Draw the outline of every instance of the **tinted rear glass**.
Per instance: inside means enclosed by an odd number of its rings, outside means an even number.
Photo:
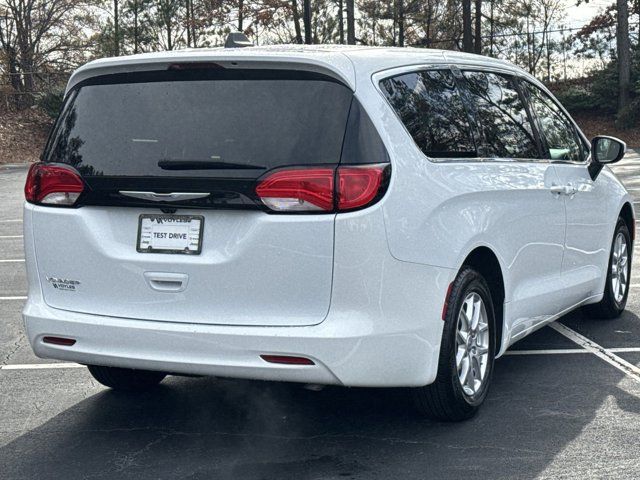
[[[410,73],[383,80],[381,87],[387,98],[420,149],[427,155],[433,157],[476,157],[476,151],[468,116],[461,99],[453,76],[450,71],[424,71]]]
[[[326,77],[302,72],[247,71],[161,72],[103,77],[81,86],[69,96],[45,153],[44,161],[65,163],[75,166],[84,176],[170,176],[257,177],[267,170],[287,165],[330,164],[339,162],[352,93],[348,88]],[[222,168],[229,163],[233,168]]]

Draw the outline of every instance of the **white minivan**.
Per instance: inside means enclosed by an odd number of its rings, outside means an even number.
[[[64,104],[39,163],[31,166],[25,186],[24,231],[29,293],[23,314],[29,340],[37,356],[86,364],[94,377],[108,387],[133,390],[154,387],[168,374],[202,375],[360,387],[410,387],[420,411],[436,419],[462,420],[474,414],[487,395],[495,359],[522,337],[580,306],[602,318],[620,315],[627,300],[635,228],[632,198],[605,165],[620,160],[626,145],[608,136],[588,141],[564,109],[538,80],[511,64],[485,57],[436,50],[326,46],[276,46],[176,51],[97,60],[78,69],[69,80]]]

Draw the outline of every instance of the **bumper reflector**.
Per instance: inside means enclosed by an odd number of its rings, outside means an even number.
[[[44,344],[45,343],[63,346],[72,346],[76,343],[75,339],[60,337],[49,336],[45,336],[42,340]]]
[[[307,358],[303,357],[290,356],[272,355],[259,355],[262,359],[269,363],[283,364],[294,365],[316,365],[313,361]]]

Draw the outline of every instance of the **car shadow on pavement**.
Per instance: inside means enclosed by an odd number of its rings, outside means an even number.
[[[497,360],[493,387],[480,414],[468,422],[457,424],[435,423],[415,417],[404,390],[328,388],[313,392],[298,385],[205,378],[170,377],[154,391],[141,394],[128,394],[104,390],[90,396],[0,448],[0,478],[137,478],[235,479],[424,478],[531,478],[558,472],[557,457],[580,458],[571,468],[571,474],[588,476],[590,462],[597,462],[620,442],[637,439],[638,429],[631,430],[631,438],[615,437],[640,416],[640,385],[624,378],[623,374],[590,354],[510,356]],[[602,450],[598,433],[600,423],[608,428],[607,448]],[[588,438],[578,454],[572,451],[576,438]]]

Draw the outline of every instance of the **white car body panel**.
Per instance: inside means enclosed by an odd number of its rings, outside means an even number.
[[[259,212],[204,212],[206,245],[201,256],[189,258],[158,254],[142,259],[134,249],[138,211],[83,208],[74,211],[26,204],[24,221],[29,297],[23,313],[29,339],[37,355],[77,362],[184,373],[360,386],[421,386],[435,380],[443,325],[442,311],[448,287],[471,252],[480,247],[492,251],[500,264],[504,285],[503,328],[497,351],[501,355],[513,342],[580,305],[602,299],[611,240],[618,215],[625,204],[633,205],[630,195],[607,168],[593,182],[587,174],[587,165],[536,161],[487,160],[432,161],[423,155],[377,87],[380,80],[398,73],[436,65],[470,66],[522,76],[541,87],[540,83],[514,65],[482,57],[430,50],[298,46],[181,51],[99,60],[82,67],[70,79],[68,89],[93,75],[152,69],[180,62],[216,62],[228,67],[303,69],[329,74],[348,85],[368,113],[388,151],[393,171],[386,195],[373,206],[357,212],[314,216],[272,216]],[[154,292],[144,281],[145,271],[187,274],[189,287],[179,292]],[[273,365],[260,360],[260,354],[299,355],[313,359],[315,366]],[[82,283],[76,293],[53,291],[45,276],[79,279]],[[206,272],[219,272],[236,287],[242,279],[253,278],[256,286],[249,292],[229,290]],[[78,340],[72,349],[41,342],[44,335],[70,336]],[[86,255],[82,245],[95,240],[96,231],[101,238],[100,255]],[[577,188],[573,197],[550,192],[551,186],[570,184]],[[82,285],[89,285],[93,291],[110,291],[105,298],[82,296]],[[111,264],[126,265],[126,273],[113,278],[109,274]],[[282,263],[279,252],[285,244],[286,260]],[[314,244],[296,241],[313,237]],[[304,302],[295,299],[302,289]],[[109,301],[116,294],[121,302]]]

